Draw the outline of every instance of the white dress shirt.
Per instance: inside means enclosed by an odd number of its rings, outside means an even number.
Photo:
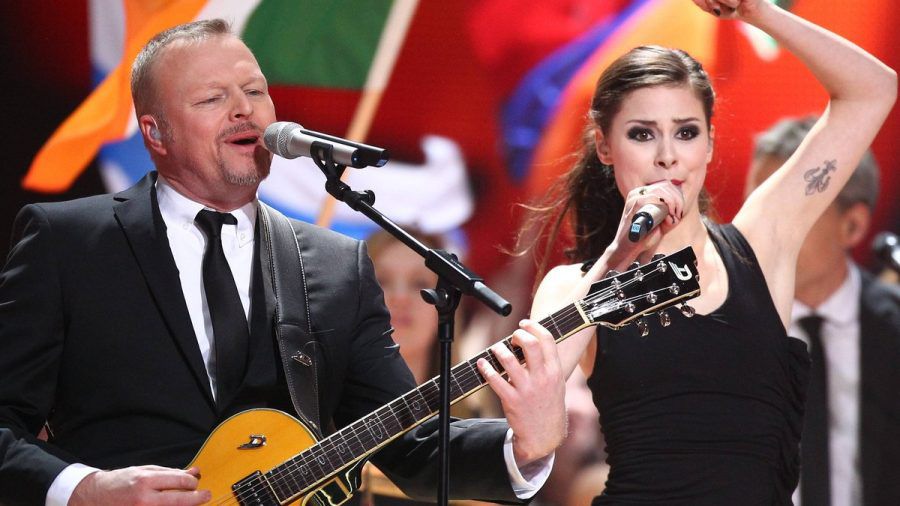
[[[158,204],[165,225],[170,248],[179,273],[180,282],[191,321],[208,374],[213,395],[216,391],[215,366],[215,354],[209,352],[215,346],[211,320],[202,282],[202,260],[206,244],[206,238],[194,221],[197,214],[206,207],[180,194],[160,175],[156,185]],[[254,231],[258,204],[255,200],[231,212],[237,220],[237,225],[223,225],[221,235],[224,253],[235,280],[245,314],[249,319],[252,267],[254,248]],[[504,445],[504,458],[514,492],[521,499],[527,499],[533,496],[546,481],[549,476],[555,456],[551,455],[520,470],[515,462],[512,447],[512,428],[507,433]],[[77,485],[87,476],[99,469],[79,464],[72,464],[64,469],[55,479],[47,491],[46,506],[65,506]]]
[[[191,321],[206,368],[213,394],[216,395],[215,361],[214,338],[211,319],[202,280],[202,260],[206,245],[206,237],[194,221],[200,211],[208,208],[181,195],[160,176],[157,183],[157,195],[160,212],[167,228],[166,232],[173,257],[179,272],[180,282]],[[221,240],[225,256],[235,281],[245,315],[249,319],[252,267],[254,248],[254,230],[258,202],[255,200],[230,212],[237,220],[236,225],[223,224],[221,232]]]
[[[822,342],[826,365],[828,389],[830,478],[831,506],[851,506],[861,504],[861,479],[859,457],[859,436],[860,348],[859,302],[861,291],[861,278],[857,267],[848,261],[848,275],[841,287],[817,308],[811,308],[795,300],[792,312],[791,335],[808,341],[808,337],[797,323],[799,319],[814,313],[824,318],[821,331]],[[793,496],[794,504],[800,506],[803,502],[798,487]]]

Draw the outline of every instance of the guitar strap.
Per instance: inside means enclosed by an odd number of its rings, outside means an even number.
[[[296,232],[289,219],[278,211],[260,202],[259,211],[261,231],[260,257],[266,292],[274,295],[274,329],[287,385],[294,408],[301,419],[318,438],[322,437],[318,398],[318,380],[316,372],[316,341],[312,329],[305,271]]]

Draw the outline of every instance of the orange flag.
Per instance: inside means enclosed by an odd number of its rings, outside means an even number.
[[[126,21],[125,46],[122,61],[69,117],[58,128],[37,154],[22,182],[23,187],[30,190],[46,192],[65,192],[90,162],[104,143],[123,138],[133,109],[130,91],[130,64],[147,41],[157,33],[168,28],[194,19],[207,0],[124,0]]]

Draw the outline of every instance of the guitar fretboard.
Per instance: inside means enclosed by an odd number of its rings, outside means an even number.
[[[432,379],[357,421],[332,434],[320,442],[264,474],[266,480],[282,503],[307,490],[347,465],[372,452],[393,439],[437,414],[440,408],[439,378]],[[479,359],[486,359],[497,371],[504,373],[504,368],[489,350],[485,350],[476,356],[453,367],[450,376],[450,403],[455,403],[486,385],[486,381],[477,369],[476,364]],[[575,304],[571,304],[539,322],[559,341],[580,328],[589,324],[578,310]],[[513,352],[520,362],[524,361],[523,350],[511,343],[511,336],[501,341]]]
[[[238,482],[232,489],[237,497],[252,497],[261,490],[273,493],[280,503],[284,504],[319,486],[337,473],[438,413],[440,408],[439,378],[434,378],[360,419],[350,424],[260,476],[262,483],[255,480]],[[686,248],[664,259],[595,283],[586,298],[557,311],[540,322],[559,342],[582,328],[600,323],[615,327],[623,325],[642,315],[676,303],[700,293],[693,251]],[[453,367],[449,377],[451,404],[483,387],[487,383],[475,367],[478,360],[485,359],[500,373],[505,374],[504,368],[488,349],[476,356]],[[510,336],[501,341],[521,362],[525,361],[523,350],[512,344]]]

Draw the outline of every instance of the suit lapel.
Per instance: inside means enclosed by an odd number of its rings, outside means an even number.
[[[897,400],[895,388],[900,377],[897,373],[897,364],[900,359],[900,340],[897,333],[897,320],[891,318],[891,310],[897,299],[877,284],[871,275],[861,271],[862,277],[860,308],[860,329],[859,458],[861,467],[863,504],[896,504],[895,500],[900,494],[900,489],[895,480],[889,479],[883,469],[894,469],[900,461],[897,456],[900,445],[888,435],[896,430],[896,413],[900,413],[900,404]]]
[[[158,309],[211,407],[215,406],[206,369],[190,319],[180,284],[179,275],[169,245],[165,226],[156,201],[155,173],[149,173],[137,185],[116,195],[115,199],[120,202],[114,208],[115,215],[127,239]]]

